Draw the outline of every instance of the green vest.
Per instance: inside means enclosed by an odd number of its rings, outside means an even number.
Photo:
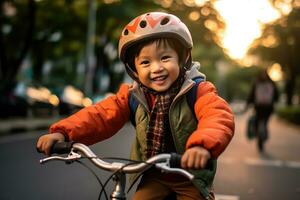
[[[170,127],[174,143],[177,153],[182,154],[185,152],[185,146],[188,139],[190,135],[197,127],[198,122],[195,116],[193,111],[191,111],[186,98],[186,92],[193,87],[194,82],[190,79],[183,84],[182,89],[172,102],[169,112],[169,117]],[[137,108],[135,116],[136,126],[136,137],[132,146],[131,153],[131,159],[141,161],[146,161],[146,147],[147,149],[146,134],[147,127],[149,120],[149,116],[146,105],[144,99],[139,98],[139,96],[136,91],[132,93],[138,98],[140,103]],[[194,176],[193,184],[197,187],[204,197],[208,198],[210,189],[211,188],[216,171],[216,167],[217,165],[216,160],[210,160],[208,164],[206,169],[196,170],[189,170]],[[131,177],[131,181],[136,180],[134,179],[138,176],[134,175]]]

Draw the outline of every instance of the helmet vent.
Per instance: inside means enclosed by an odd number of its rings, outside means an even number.
[[[162,19],[160,23],[162,25],[168,24],[167,23],[171,20],[167,17],[166,17]]]
[[[124,31],[124,35],[128,35],[129,31],[128,33],[128,29],[125,29]]]
[[[139,25],[141,28],[145,28],[147,26],[147,22],[144,20],[142,20],[139,24]]]

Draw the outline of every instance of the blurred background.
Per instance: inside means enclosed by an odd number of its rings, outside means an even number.
[[[104,0],[100,1],[66,0],[49,1],[45,0],[3,0],[0,4],[1,8],[0,39],[0,115],[2,119],[19,116],[26,117],[37,117],[69,114],[80,108],[90,105],[100,100],[108,93],[115,92],[121,83],[131,81],[124,71],[124,66],[119,60],[117,54],[117,46],[120,33],[125,24],[138,15],[153,10],[169,12],[179,16],[189,27],[194,40],[193,58],[201,63],[201,70],[217,87],[221,96],[230,102],[239,102],[245,100],[249,92],[251,83],[259,70],[266,69],[271,77],[279,86],[281,93],[281,102],[285,108],[285,112],[295,112],[299,117],[300,69],[299,65],[300,59],[299,53],[300,31],[300,14],[299,1],[293,0],[253,1],[249,4],[242,1],[227,0],[219,1],[197,0],[145,0],[141,1],[127,0]]]
[[[49,188],[41,188],[44,184],[40,178],[32,179],[32,177],[43,177],[54,185],[58,184],[56,180],[50,179],[59,171],[61,166],[46,169],[39,166],[37,162],[40,157],[34,149],[36,139],[54,121],[71,114],[82,108],[93,104],[118,90],[119,85],[124,82],[131,82],[118,58],[117,51],[118,40],[123,27],[136,16],[149,11],[163,11],[177,15],[190,29],[194,41],[193,60],[201,62],[201,71],[207,75],[207,79],[215,84],[220,95],[229,102],[236,114],[236,135],[220,166],[227,172],[217,175],[216,191],[225,194],[232,194],[234,200],[243,199],[297,199],[300,195],[299,127],[300,119],[300,0],[294,0],[81,0],[1,0],[0,5],[0,139],[0,154],[1,164],[0,173],[3,184],[0,199],[18,199],[15,189],[23,197],[30,199],[45,199],[45,194]],[[276,105],[275,116],[270,123],[272,138],[268,145],[269,153],[267,157],[263,157],[255,151],[255,143],[247,140],[245,135],[246,123],[249,113],[243,113],[245,103],[257,74],[266,69],[269,75],[279,88],[280,98]],[[108,149],[99,149],[98,152],[107,152],[109,156],[119,149],[118,155],[124,151],[107,144]],[[19,178],[25,175],[17,171],[16,167],[22,165],[27,172],[22,183]],[[90,192],[87,188],[84,197],[76,195],[68,199],[89,199]],[[218,200],[229,200],[230,196],[219,195]],[[72,195],[70,191],[63,191],[57,196]],[[61,176],[74,177],[63,171]],[[60,199],[51,195],[58,191],[53,192],[48,199]],[[129,138],[121,135],[121,142]],[[236,160],[247,165],[236,165]],[[25,184],[30,177],[32,184]],[[33,188],[39,188],[41,192],[37,193]],[[256,166],[270,167],[273,169],[260,168]],[[115,138],[117,147],[120,138]],[[133,132],[126,128],[123,132]],[[19,158],[25,152],[27,156]],[[253,174],[253,162],[256,168]],[[22,133],[15,137],[15,132]],[[262,182],[257,186],[257,180]],[[282,184],[286,185],[281,191]]]

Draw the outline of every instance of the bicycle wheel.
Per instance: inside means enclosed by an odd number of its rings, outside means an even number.
[[[267,136],[267,132],[266,125],[264,122],[265,121],[259,121],[258,124],[258,129],[257,133],[258,131],[257,140],[258,150],[261,152],[265,151],[264,150],[264,144],[266,140]]]

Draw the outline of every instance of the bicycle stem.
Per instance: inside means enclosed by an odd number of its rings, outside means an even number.
[[[115,183],[115,186],[113,191],[111,195],[111,199],[114,200],[125,200],[126,198],[125,188],[126,186],[126,175],[124,173],[120,172],[115,174],[113,179]]]

